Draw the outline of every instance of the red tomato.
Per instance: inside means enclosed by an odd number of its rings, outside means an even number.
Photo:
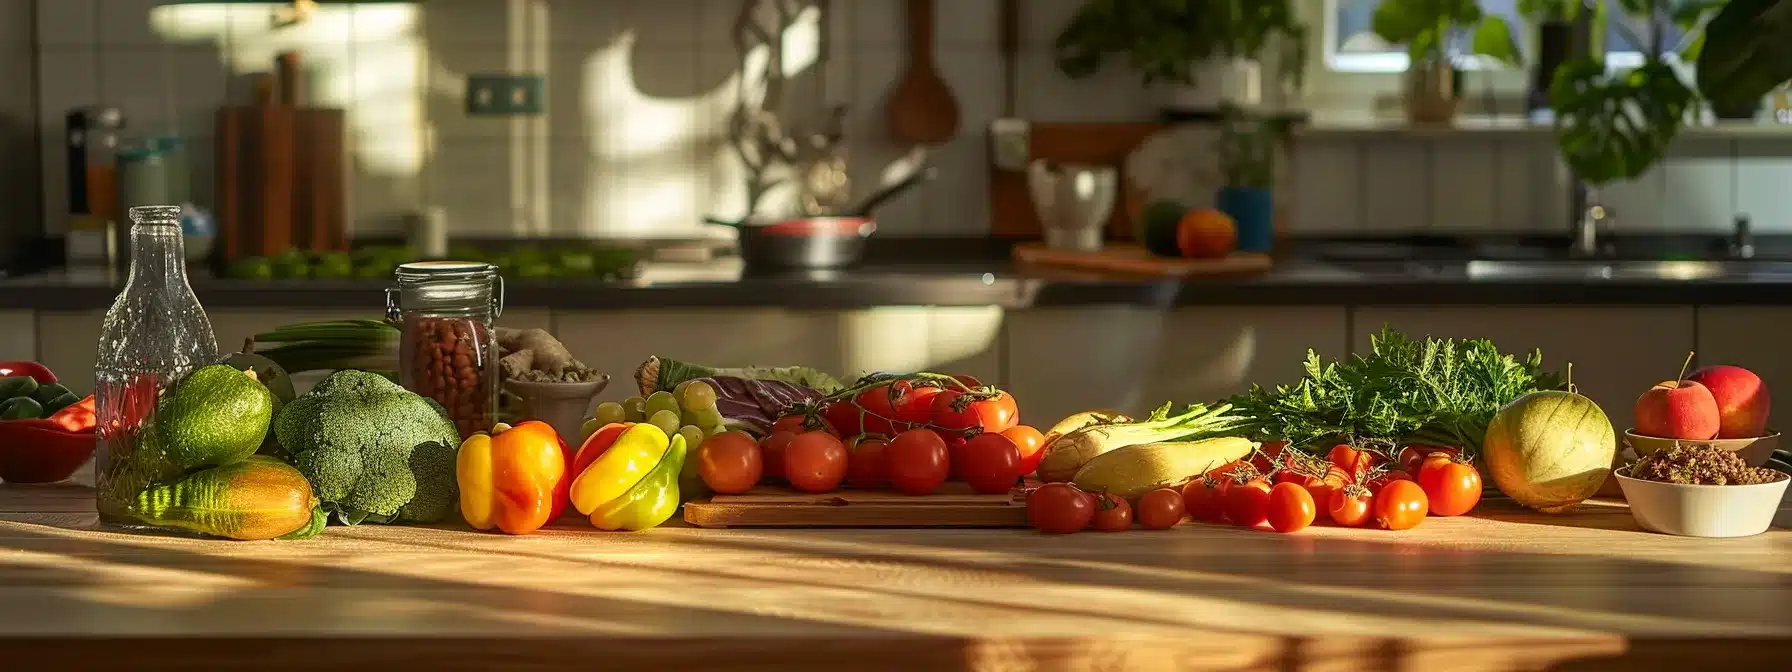
[[[940,387],[928,384],[910,386],[896,401],[894,409],[896,422],[891,423],[893,431],[898,432],[909,429],[926,427],[931,421],[933,399],[942,391]]]
[[[950,469],[950,460],[946,445],[937,434],[929,430],[917,429],[903,432],[892,439],[884,450],[886,471],[890,484],[901,493],[912,495],[924,495],[934,493],[946,479]]]
[[[1371,456],[1358,450],[1347,444],[1337,444],[1330,449],[1326,459],[1333,465],[1343,470],[1347,479],[1353,482],[1367,469],[1368,463],[1372,460]]]
[[[699,476],[713,491],[723,494],[739,494],[747,491],[757,484],[763,473],[762,449],[747,435],[740,432],[728,431],[711,436],[700,444],[697,454]]]
[[[1029,520],[1034,527],[1046,533],[1070,533],[1077,532],[1087,527],[1094,518],[1095,498],[1067,483],[1054,483],[1041,486],[1029,495],[1026,506]]]
[[[1023,476],[1034,472],[1043,458],[1044,435],[1035,428],[1024,425],[1019,425],[1000,432],[1016,445],[1020,455],[1019,472]]]
[[[1123,531],[1129,529],[1132,523],[1133,513],[1131,506],[1125,499],[1113,494],[1095,494],[1095,509],[1092,519],[1092,527],[1097,530],[1106,532]]]
[[[998,433],[1018,425],[1018,411],[1014,398],[1006,392],[998,391],[994,397],[982,398],[955,390],[945,390],[934,397],[932,403],[932,423],[941,429],[962,431],[975,428],[987,433]]]
[[[895,433],[892,422],[899,419],[898,405],[904,397],[910,394],[912,387],[908,381],[899,380],[888,383],[875,385],[864,390],[854,397],[853,402],[861,412],[863,433],[889,435]]]
[[[847,483],[855,488],[870,489],[882,488],[889,485],[885,452],[888,443],[885,439],[871,438],[856,438],[848,442],[848,468],[846,478]]]
[[[1332,492],[1329,496],[1327,509],[1330,519],[1337,525],[1347,527],[1361,527],[1370,520],[1372,497],[1361,485],[1350,485]]]
[[[1450,456],[1442,454],[1434,454],[1425,459],[1418,472],[1418,483],[1427,496],[1430,514],[1441,516],[1455,516],[1467,513],[1478,503],[1483,491],[1482,479],[1474,467],[1460,462]]]
[[[851,402],[854,400],[843,400],[826,403],[820,408],[820,417],[834,430],[842,437],[851,437],[863,434],[865,430],[861,421],[862,413],[860,409]]]
[[[1189,516],[1196,520],[1208,522],[1223,522],[1226,516],[1224,496],[1224,488],[1226,481],[1219,477],[1195,478],[1183,486],[1181,493],[1184,509]]]
[[[805,430],[805,422],[806,416],[797,414],[783,416],[777,419],[770,428],[770,432],[785,431],[789,431],[795,433],[800,433]]]
[[[1273,466],[1277,464],[1287,445],[1286,441],[1263,443],[1256,453],[1249,458],[1250,463],[1256,468],[1259,473],[1266,474],[1271,473]]]
[[[1369,486],[1372,491],[1378,492],[1390,483],[1397,481],[1413,481],[1412,476],[1406,471],[1396,469],[1384,472],[1370,481]]]
[[[1180,523],[1184,517],[1185,511],[1183,495],[1173,488],[1161,488],[1147,493],[1140,498],[1139,504],[1135,510],[1135,516],[1140,524],[1147,529],[1154,530],[1168,529]]]
[[[1317,512],[1313,497],[1306,489],[1296,483],[1281,483],[1273,487],[1269,494],[1267,504],[1267,521],[1273,530],[1284,533],[1296,532],[1307,527],[1314,521]]]
[[[816,430],[800,434],[789,443],[784,456],[786,478],[795,489],[811,493],[823,493],[835,490],[845,477],[848,465],[847,451],[840,439],[827,432]]]
[[[970,439],[952,455],[958,473],[974,491],[986,494],[1006,493],[1013,488],[1020,475],[1018,449],[1012,441],[998,433],[984,433]]]
[[[773,432],[762,440],[759,445],[761,451],[763,474],[768,477],[775,479],[785,479],[786,452],[788,447],[798,434],[787,430]]]
[[[1227,518],[1235,525],[1245,527],[1256,527],[1267,522],[1270,486],[1268,480],[1258,477],[1242,483],[1234,482],[1227,485],[1224,498]]]
[[[1305,475],[1302,480],[1295,481],[1310,492],[1316,503],[1329,502],[1330,496],[1332,492],[1345,486],[1350,482],[1346,472],[1341,468],[1327,464],[1329,472],[1323,477]]]
[[[1375,495],[1372,505],[1376,521],[1381,527],[1391,530],[1405,530],[1417,526],[1428,513],[1428,499],[1423,489],[1417,484],[1409,480],[1397,480],[1389,483]]]
[[[1451,458],[1459,457],[1460,449],[1418,444],[1414,444],[1403,447],[1397,456],[1400,468],[1412,474],[1418,474],[1423,462],[1432,455],[1440,453]]]

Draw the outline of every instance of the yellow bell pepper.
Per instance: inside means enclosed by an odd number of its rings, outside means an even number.
[[[670,518],[679,506],[680,494],[678,479],[687,454],[686,442],[681,435],[673,435],[665,455],[647,476],[621,496],[597,508],[589,517],[595,527],[608,531],[622,530],[635,531],[656,527]]]
[[[589,515],[603,505],[623,495],[647,476],[664,457],[670,445],[670,440],[663,430],[649,423],[637,423],[622,427],[612,425],[596,433],[586,441],[575,458],[575,465],[582,465],[571,486],[571,501],[581,514]]]
[[[461,445],[457,458],[457,479],[460,491],[460,506],[464,519],[475,529],[488,530],[495,527],[508,534],[527,534],[547,524],[558,511],[568,468],[567,459],[556,432],[544,422],[528,421],[515,426],[499,423],[490,431],[474,434]]]

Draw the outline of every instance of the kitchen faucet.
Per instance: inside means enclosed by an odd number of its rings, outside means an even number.
[[[1737,214],[1733,221],[1733,236],[1730,248],[1731,257],[1737,259],[1753,259],[1755,252],[1755,247],[1750,218],[1747,214]]]
[[[1582,216],[1575,223],[1572,233],[1571,255],[1578,257],[1612,256],[1615,250],[1615,245],[1612,239],[1615,227],[1615,216],[1606,206],[1595,204],[1587,207]]]

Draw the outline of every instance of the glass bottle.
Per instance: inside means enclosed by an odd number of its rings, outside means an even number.
[[[96,473],[97,506],[102,524],[140,527],[134,514],[137,496],[150,485],[177,476],[154,430],[154,411],[161,392],[196,369],[219,359],[213,327],[189,284],[185,271],[183,238],[179,222],[181,210],[176,206],[161,205],[131,208],[131,259],[127,281],[103,320],[95,374],[98,445]]]
[[[417,394],[433,399],[447,411],[463,438],[492,427],[498,400],[498,350],[492,329],[503,308],[503,283],[495,266],[479,262],[427,261],[402,264],[395,271],[396,287],[387,290],[388,319],[401,326],[400,384]]]

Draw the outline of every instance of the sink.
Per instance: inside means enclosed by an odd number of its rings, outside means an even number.
[[[1635,280],[1692,281],[1750,277],[1792,275],[1792,262],[1732,260],[1690,261],[1623,260],[1567,260],[1537,261],[1473,260],[1464,265],[1464,274],[1471,279],[1504,280]]]

